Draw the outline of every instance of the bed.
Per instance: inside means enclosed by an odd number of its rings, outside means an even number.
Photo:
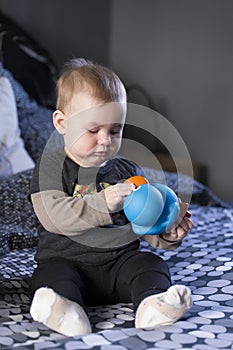
[[[20,75],[20,69],[16,72],[9,62],[8,56],[0,64],[0,77],[7,86],[8,110],[8,126],[12,121],[12,113],[18,117],[14,122],[14,140],[18,146],[14,148],[16,155],[10,159],[6,159],[9,154],[8,149],[12,144],[5,144],[4,157],[1,156],[0,168],[2,172],[0,182],[0,349],[58,349],[63,350],[82,349],[120,350],[130,349],[193,349],[200,350],[233,349],[233,207],[224,202],[198,181],[194,181],[186,175],[182,175],[182,194],[185,198],[187,188],[193,187],[190,209],[195,226],[185,239],[181,247],[173,251],[154,250],[145,241],[141,241],[141,249],[154,251],[166,260],[170,268],[173,283],[180,283],[191,287],[193,298],[193,305],[190,311],[180,320],[173,325],[147,330],[134,328],[134,315],[131,304],[106,305],[89,308],[88,311],[93,330],[93,334],[77,337],[65,337],[32,320],[29,311],[31,299],[30,284],[31,275],[36,265],[34,258],[38,238],[36,228],[36,218],[27,197],[34,163],[41,153],[53,129],[51,118],[54,96],[48,92],[44,93],[43,84],[32,89],[25,82],[25,76]],[[22,40],[13,43],[13,35],[5,37],[11,45],[24,45],[24,54],[32,61],[36,55],[29,55],[31,50],[43,57],[43,63],[47,70],[44,76],[50,79],[48,84],[53,84],[56,74],[56,70],[47,54],[26,37],[24,32],[20,32]],[[164,173],[154,169],[144,168],[147,177],[150,182],[163,182]],[[165,172],[166,184],[177,192],[177,174]],[[7,28],[9,34],[13,24],[0,13],[0,20]],[[26,78],[31,77],[34,81],[41,80],[28,72]],[[18,168],[12,170],[11,165],[17,163]],[[16,51],[14,51],[15,64],[17,63]],[[30,50],[25,50],[25,44],[29,45]],[[20,49],[17,54],[23,54]],[[14,26],[15,31],[20,29]],[[26,161],[27,166],[22,168]]]

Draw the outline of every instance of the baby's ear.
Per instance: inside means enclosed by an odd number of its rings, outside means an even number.
[[[64,135],[66,130],[65,116],[63,112],[59,110],[55,110],[53,114],[53,122],[54,126],[59,133],[63,135]]]

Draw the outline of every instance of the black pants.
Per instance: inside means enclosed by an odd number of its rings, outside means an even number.
[[[141,301],[147,296],[165,291],[170,287],[171,283],[169,271],[166,263],[158,256],[150,252],[142,252],[138,251],[131,251],[123,255],[119,258],[103,265],[95,265],[80,263],[74,263],[64,259],[57,258],[53,258],[38,264],[38,266],[35,270],[32,279],[32,291],[34,292],[41,287],[49,287],[59,294],[82,305],[83,307],[119,303],[117,302],[133,303],[135,311]]]

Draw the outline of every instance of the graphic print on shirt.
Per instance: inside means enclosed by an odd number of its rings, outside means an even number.
[[[89,194],[93,194],[97,192],[96,185],[95,183],[92,183],[88,185],[83,185],[75,184],[74,190],[73,193],[73,197],[82,198],[86,195]],[[102,181],[99,185],[101,189],[102,190],[111,185]]]

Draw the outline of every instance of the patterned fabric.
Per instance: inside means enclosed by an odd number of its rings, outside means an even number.
[[[12,176],[11,177],[0,182],[0,191],[1,195],[0,204],[0,237],[1,243],[0,256],[7,253],[12,249],[16,249],[29,248],[36,245],[38,241],[36,226],[36,220],[32,206],[27,198],[32,172],[32,170],[28,170]]]
[[[47,141],[54,130],[54,127],[52,121],[52,110],[48,108],[38,105],[36,101],[31,99],[27,93],[20,84],[15,80],[10,72],[3,68],[2,64],[0,62],[0,76],[4,76],[8,78],[13,88],[14,93],[15,97],[18,115],[19,122],[19,126],[21,131],[21,135],[24,141],[25,147],[32,158],[35,162],[39,158],[44,148]]]
[[[193,297],[193,305],[190,311],[180,320],[171,326],[165,326],[150,330],[134,329],[134,315],[131,304],[104,305],[100,307],[89,308],[88,313],[92,324],[93,334],[79,337],[65,337],[32,320],[29,310],[31,300],[30,285],[30,279],[35,263],[33,259],[34,249],[27,249],[11,252],[0,259],[0,349],[11,349],[15,348],[21,350],[57,349],[61,350],[82,349],[116,350],[151,349],[191,349],[202,350],[233,349],[233,321],[232,317],[233,309],[233,209],[219,207],[192,205],[190,209],[195,223],[195,227],[184,241],[182,246],[174,251],[157,251],[168,263],[172,276],[173,283],[186,285],[191,288]],[[151,250],[145,241],[140,248],[144,250]]]

